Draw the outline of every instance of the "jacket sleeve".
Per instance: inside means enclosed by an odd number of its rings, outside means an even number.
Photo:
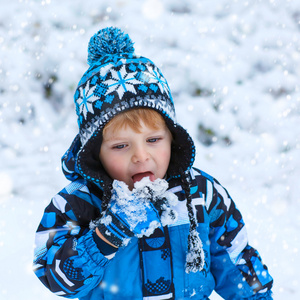
[[[99,284],[103,276],[104,271],[109,261],[99,250],[93,238],[93,231],[88,227],[79,226],[77,218],[65,196],[72,197],[88,197],[88,193],[84,193],[84,191],[77,190],[71,194],[64,190],[52,199],[45,211],[36,233],[34,257],[34,271],[37,276],[45,286],[57,295],[72,298],[82,297]]]
[[[211,261],[211,270],[216,282],[215,291],[225,299],[272,299],[271,292],[273,281],[258,252],[248,244],[247,234],[244,222],[241,214],[225,188],[221,186],[217,180],[211,178],[207,180],[206,206],[208,211],[210,222]]]

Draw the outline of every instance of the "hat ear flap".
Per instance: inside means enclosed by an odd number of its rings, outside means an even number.
[[[192,139],[185,129],[178,124],[174,125],[167,124],[173,136],[173,140],[171,146],[171,158],[168,170],[168,175],[171,177],[178,177],[179,173],[179,170],[184,171],[189,170],[192,166],[194,162],[195,156],[195,148],[194,143]]]
[[[99,158],[100,149],[102,141],[102,137],[99,133],[97,136],[94,136],[90,138],[85,145],[79,152],[77,158],[76,164],[81,176],[88,180],[93,179],[98,179],[98,183],[99,181],[99,176],[98,174],[100,169],[102,165]]]
[[[101,199],[101,208],[103,213],[106,209],[111,197],[112,181],[113,181],[104,168],[101,162],[99,157],[102,140],[102,134],[100,133],[97,135],[92,137],[86,144],[84,149],[78,153],[76,164],[78,169],[81,176],[99,186],[103,192],[103,195]]]

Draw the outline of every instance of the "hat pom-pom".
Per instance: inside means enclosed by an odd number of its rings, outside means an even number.
[[[133,43],[128,35],[119,29],[114,27],[109,27],[99,31],[93,36],[91,38],[88,47],[88,64],[91,65],[97,62],[102,57],[108,55],[120,54],[125,53],[133,53],[134,51]]]

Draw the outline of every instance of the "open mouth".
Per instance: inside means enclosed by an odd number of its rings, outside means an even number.
[[[139,181],[143,179],[145,177],[149,177],[150,180],[153,181],[155,180],[155,177],[153,173],[151,172],[144,172],[142,173],[138,173],[132,176],[133,181],[134,183]]]

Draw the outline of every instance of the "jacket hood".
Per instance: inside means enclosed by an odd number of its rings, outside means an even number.
[[[61,160],[63,173],[68,180],[73,181],[77,180],[81,177],[77,169],[76,164],[76,158],[81,146],[80,139],[79,135],[77,135],[73,141],[69,149],[66,151]]]

